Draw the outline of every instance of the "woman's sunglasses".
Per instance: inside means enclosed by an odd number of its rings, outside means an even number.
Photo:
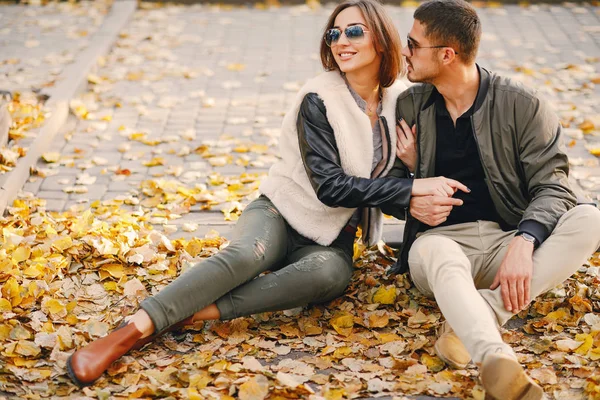
[[[364,28],[360,25],[353,25],[347,27],[343,32],[346,36],[349,41],[354,44],[359,44],[364,37],[365,32],[369,32],[370,31]],[[327,30],[324,37],[326,44],[330,47],[338,42],[339,39],[341,38],[342,32],[339,28],[332,28]]]

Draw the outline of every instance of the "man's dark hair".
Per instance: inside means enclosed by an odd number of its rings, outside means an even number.
[[[420,5],[416,10],[413,17],[424,25],[426,37],[429,39],[432,45],[446,45],[454,48],[461,60],[466,63],[470,63],[474,62],[476,57],[482,32],[481,23],[474,7],[464,0],[431,0]]]

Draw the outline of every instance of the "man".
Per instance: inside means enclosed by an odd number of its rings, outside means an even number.
[[[456,193],[451,199],[443,192],[440,196],[412,197],[408,211],[403,245],[398,262],[391,270],[398,273],[409,271],[415,287],[435,300],[447,320],[435,347],[437,354],[452,366],[463,367],[472,359],[481,366],[480,377],[487,394],[496,399],[540,399],[543,395],[542,389],[526,375],[511,347],[503,342],[498,327],[527,306],[532,299],[567,279],[600,245],[600,210],[590,205],[576,206],[576,198],[568,182],[568,160],[561,148],[562,134],[559,120],[534,92],[511,80],[479,67],[475,62],[481,35],[481,23],[474,8],[464,0],[434,0],[422,4],[414,13],[414,21],[403,55],[407,58],[409,80],[418,83],[399,96],[396,112],[400,122],[397,154],[401,160],[396,175],[420,178],[443,176],[460,181],[472,190],[468,193]],[[450,200],[462,199],[463,206]]]

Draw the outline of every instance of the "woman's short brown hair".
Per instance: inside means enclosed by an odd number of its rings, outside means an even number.
[[[391,19],[380,2],[376,0],[345,0],[336,7],[329,18],[323,33],[321,41],[320,50],[321,61],[323,66],[326,71],[339,70],[330,48],[326,43],[324,37],[327,30],[333,28],[335,20],[339,13],[348,8],[353,7],[358,7],[366,21],[368,27],[373,37],[373,43],[376,49],[381,49],[382,53],[381,64],[379,74],[379,82],[382,87],[387,87],[391,86],[404,70],[404,63],[401,53],[402,43],[398,32]]]

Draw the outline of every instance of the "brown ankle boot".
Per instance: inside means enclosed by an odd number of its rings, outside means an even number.
[[[535,381],[529,377],[516,359],[508,355],[501,353],[491,353],[484,357],[480,371],[480,379],[486,392],[486,399],[497,400],[541,400],[545,398],[543,390]]]
[[[158,337],[167,332],[177,330],[189,325],[194,325],[194,315],[191,316],[173,325],[167,329],[141,339],[142,333],[138,331],[134,324],[130,324],[126,320],[108,335],[95,341],[80,349],[70,356],[67,362],[67,371],[72,380],[80,387],[90,385],[101,376],[104,371],[117,359],[131,350],[138,350]]]
[[[67,370],[68,374],[75,384],[81,387],[93,384],[115,360],[119,358],[130,350],[138,341],[143,334],[136,327],[134,323],[123,325],[116,329],[106,336],[94,341],[73,353],[67,361]]]
[[[464,345],[457,336],[446,320],[438,330],[438,338],[434,346],[434,349],[439,358],[452,368],[457,369],[465,369],[471,360],[471,357]]]
[[[153,341],[157,338],[161,336],[165,333],[178,330],[186,326],[194,325],[194,315],[191,316],[177,323],[162,331],[138,340],[132,347],[132,350],[139,350],[147,344]]]

